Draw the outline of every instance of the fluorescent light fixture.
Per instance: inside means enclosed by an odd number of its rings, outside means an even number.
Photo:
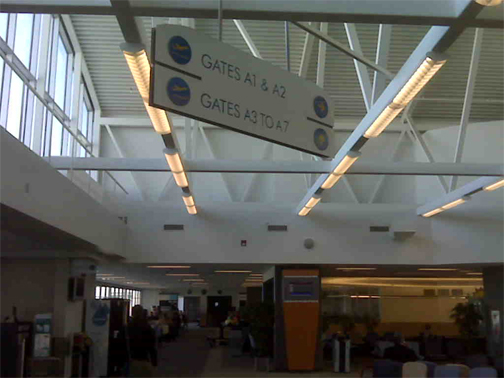
[[[418,93],[432,78],[446,62],[447,58],[446,55],[430,52],[424,61],[393,100],[393,103],[405,107]]]
[[[95,274],[98,276],[113,276],[113,274],[108,274],[100,273]]]
[[[475,0],[477,3],[483,6],[495,6],[501,4],[503,0]]]
[[[150,285],[150,283],[148,282],[132,282],[132,284],[141,285]]]
[[[470,272],[465,274],[469,275],[483,275],[483,273],[479,272]]]
[[[151,107],[149,103],[150,73],[150,64],[145,50],[142,45],[128,44],[127,43],[122,45],[123,53],[124,55],[138,90],[143,100],[144,104],[155,130],[160,134],[167,134],[171,133],[171,127],[167,115],[165,111],[157,108]]]
[[[174,150],[170,150],[165,148],[164,151],[167,162],[172,172],[174,178],[178,186],[183,188],[189,186],[182,162],[179,154]]]
[[[385,109],[365,132],[364,135],[367,138],[373,138],[379,136],[383,131],[399,114],[403,109],[403,107],[399,107],[394,104],[391,104],[385,108]]]
[[[321,186],[322,189],[328,189],[332,187],[353,164],[357,160],[361,154],[360,152],[350,151],[339,163]]]
[[[103,279],[111,280],[124,279],[126,278],[124,277],[112,276],[114,277],[104,277]]]
[[[166,276],[179,277],[197,277],[200,275],[196,273],[167,273]]]
[[[423,62],[391,102],[374,121],[364,134],[365,138],[373,138],[379,136],[383,131],[400,113],[432,78],[446,62],[447,58],[446,55],[433,52],[429,52]]]
[[[197,213],[197,211],[196,206],[186,206],[186,208],[189,214],[194,215],[198,214]]]
[[[322,198],[318,196],[314,196],[309,200],[305,206],[307,208],[312,208],[316,206],[321,199]]]
[[[504,187],[504,179],[485,187],[484,190],[487,191],[492,191],[502,187]]]
[[[418,271],[456,271],[459,269],[451,268],[418,268]]]
[[[246,273],[250,273],[253,271],[245,270],[217,270],[213,272],[216,273]]]
[[[377,270],[377,268],[373,268],[359,267],[342,267],[340,268],[336,268],[336,270],[349,271],[372,271]]]
[[[191,268],[191,266],[183,265],[157,265],[153,266],[147,266],[147,268],[158,269],[184,269]]]
[[[441,209],[443,208],[439,208],[435,209],[424,214],[422,214],[422,216],[427,218],[437,214],[445,210]]]
[[[188,196],[183,196],[183,200],[185,204],[187,207],[191,207],[195,206],[195,204],[194,199],[192,195]]]
[[[440,207],[444,210],[447,210],[455,207],[466,202],[466,199],[462,198],[442,206]]]
[[[261,277],[264,275],[260,273],[251,273],[250,276],[256,276]]]
[[[204,279],[183,279],[183,282],[204,282]]]
[[[441,212],[455,207],[468,201],[471,198],[468,196],[463,196],[462,198],[458,199],[440,207],[426,213],[422,214],[423,217],[430,217],[437,214]]]
[[[313,209],[311,208],[303,207],[298,214],[300,216],[305,216],[309,214],[309,212]]]

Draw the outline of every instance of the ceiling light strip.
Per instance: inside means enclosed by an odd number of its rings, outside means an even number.
[[[165,150],[165,156],[172,172],[174,178],[177,185],[183,189],[185,203],[187,212],[192,215],[197,214],[197,210],[194,202],[194,198],[190,195],[189,185],[183,165],[182,160],[176,148],[172,133],[173,128],[166,111],[153,107],[149,105],[150,82],[151,76],[151,66],[144,46],[140,44],[122,43],[121,48],[140,95],[153,126],[157,133],[161,135],[166,145],[169,140],[171,142],[168,146],[171,150],[167,153]],[[186,201],[185,197],[190,197],[190,206]]]

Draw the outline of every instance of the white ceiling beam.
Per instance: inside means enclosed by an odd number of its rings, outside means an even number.
[[[267,143],[260,160],[243,160],[197,159],[184,161],[187,172],[201,172],[210,173],[214,172],[235,173],[269,173],[290,174],[327,173],[331,171],[331,161],[274,161],[268,160],[271,156],[272,144]],[[425,175],[429,176],[438,175],[448,176],[452,175],[469,176],[504,176],[504,164],[454,163],[397,162],[375,162],[371,163],[360,160],[355,163],[346,174],[353,175]],[[78,170],[140,171],[145,172],[167,172],[171,171],[164,158],[77,158],[52,156],[45,158],[54,168],[61,170],[73,169]]]
[[[386,75],[387,77],[392,78],[394,75],[390,72],[382,67],[379,66],[372,61],[348,47],[342,43],[337,41],[331,37],[323,30],[321,24],[321,30],[319,31],[314,28],[304,24],[297,22],[292,22],[297,26],[307,32],[312,34],[322,41],[323,41],[335,48],[348,55],[369,67],[382,73]]]
[[[253,56],[257,58],[262,59],[262,57],[260,53],[252,39],[246,29],[241,20],[235,20],[237,19],[233,20],[241,35],[245,41],[251,52]]]
[[[323,88],[325,79],[325,71],[327,44],[321,39],[319,40],[318,53],[317,70],[316,79],[316,83],[319,87]],[[328,23],[320,23],[320,29],[321,33],[328,34]]]
[[[455,27],[433,26],[427,33],[406,61],[379,98],[345,142],[333,159],[331,163],[334,170],[350,151],[357,146],[359,151],[363,148],[362,144],[364,134],[376,119],[378,118],[406,84],[425,59],[427,54],[431,51],[443,53],[448,49],[463,31],[466,24],[466,19],[474,18],[483,9],[478,5],[471,1],[464,1],[462,13],[464,17]],[[328,174],[322,174],[298,204],[295,210],[298,214],[316,192],[320,192],[321,187],[328,177]]]
[[[499,180],[499,177],[481,177],[458,188],[453,191],[446,194],[417,208],[417,214],[421,215],[457,200],[467,195],[471,195],[481,191],[485,187],[489,185],[493,184]]]
[[[375,60],[376,64],[385,68],[387,67],[388,58],[390,47],[391,38],[392,32],[392,25],[380,24],[379,29],[378,40]],[[375,103],[385,88],[386,86],[386,76],[380,72],[375,70],[372,90],[371,103]]]
[[[108,125],[106,125],[106,129],[118,154],[120,158],[124,158],[125,157],[114,135],[112,131]],[[131,177],[136,187],[138,193],[141,200],[144,200],[144,196],[139,184],[138,183],[134,174],[133,171],[130,171]]]
[[[354,63],[360,86],[366,109],[368,112],[372,104],[372,89],[368,70],[366,66],[362,63],[355,59],[354,58]],[[363,56],[363,54],[359,39],[355,25],[350,23],[345,23],[344,25],[348,40],[349,44],[353,51]],[[379,73],[375,70],[375,74]]]
[[[314,0],[297,2],[295,7],[287,8],[285,0],[258,0],[246,3],[241,0],[226,0],[223,15],[225,19],[277,20],[282,21],[288,20],[309,21],[367,23],[376,24],[377,18],[381,23],[392,24],[435,25],[452,25],[456,23],[459,16],[470,0],[450,0],[434,1],[435,6],[426,6],[425,0],[408,0],[407,6],[397,6],[397,0],[370,1],[366,0],[334,0],[329,8],[326,0]],[[109,0],[74,0],[70,2],[66,0],[2,0],[2,12],[13,13],[37,13],[60,14],[114,15],[116,11],[111,7]],[[216,19],[216,1],[156,1],[132,0],[132,15],[146,17],[171,17]],[[504,28],[502,10],[499,5],[494,12],[490,10],[477,19],[468,19],[466,26],[471,27]]]
[[[307,73],[313,49],[313,45],[315,37],[311,34],[306,32],[305,39],[299,69],[298,75],[303,78],[306,78]],[[309,23],[310,27],[313,23]]]
[[[383,184],[384,180],[386,176],[382,174],[379,178],[378,182],[377,182],[370,198],[368,202],[369,204],[374,203],[375,200]],[[391,163],[395,161],[400,148],[402,142],[406,134],[406,131],[402,131],[394,147],[390,160]]]
[[[262,155],[260,160],[259,163],[266,163],[268,166],[271,162],[267,160],[270,160],[273,153],[273,148],[274,144],[272,143],[267,142],[264,146]],[[245,202],[250,195],[255,183],[256,182],[258,177],[258,173],[256,172],[255,171],[243,193],[242,197],[241,202]]]
[[[477,28],[475,31],[472,54],[470,64],[463,107],[462,112],[456,149],[455,153],[454,162],[457,163],[461,161],[466,135],[466,131],[470,116],[473,99],[474,89],[478,70],[483,34],[483,29]],[[457,176],[453,176],[450,181],[450,191],[453,191],[456,187],[458,178]]]
[[[216,156],[214,152],[213,148],[206,134],[204,129],[199,125],[199,122],[197,122],[197,127],[199,128],[203,141],[207,148],[212,158],[212,159],[216,160]],[[230,190],[229,185],[224,176],[222,172],[220,172],[219,175],[221,179],[223,185],[230,201],[233,202],[233,198]],[[188,171],[190,171],[189,168]]]
[[[412,120],[411,116],[406,116],[406,120],[417,142],[420,146],[430,163],[434,163],[435,161],[432,154],[429,149],[423,137],[415,126]],[[448,186],[443,176],[438,176],[438,180],[444,192],[448,192]]]

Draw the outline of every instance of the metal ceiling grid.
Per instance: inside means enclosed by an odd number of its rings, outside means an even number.
[[[115,17],[105,16],[72,15],[72,20],[99,97],[103,116],[143,116],[145,111],[119,47],[123,37]],[[470,29],[463,33],[449,51],[450,58],[443,70],[432,81],[421,96],[434,99],[436,101],[420,101],[413,114],[414,118],[435,119],[453,119],[455,123],[460,119],[473,43],[474,29]],[[503,118],[504,79],[503,44],[504,37],[501,29],[485,29],[482,48],[480,68],[477,77],[471,116],[471,120],[494,120]],[[352,58],[328,46],[324,86],[334,100],[336,117],[363,117],[365,113],[364,103]],[[244,25],[264,59],[279,67],[286,68],[285,45],[285,23],[277,21],[258,21],[244,20]],[[425,26],[394,25],[387,68],[396,73],[429,29]],[[378,36],[378,25],[368,24],[358,24],[357,29],[363,54],[374,61]],[[291,24],[290,31],[290,46],[291,68],[294,74],[298,73],[306,33]],[[246,52],[251,53],[232,20],[223,20],[223,41]],[[219,34],[217,20],[199,19],[195,22],[197,30],[214,38]],[[342,43],[348,45],[344,24],[329,24],[329,35]],[[312,49],[307,80],[316,81],[318,42],[316,39]],[[166,23],[166,19],[155,19],[142,17],[148,44],[153,21]],[[368,69],[371,81],[374,71]]]

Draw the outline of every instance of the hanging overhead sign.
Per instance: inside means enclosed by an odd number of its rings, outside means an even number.
[[[185,116],[316,155],[332,158],[336,152],[333,128],[333,107],[328,94],[316,85],[267,62],[256,58],[234,47],[206,36],[189,28],[173,25],[161,25],[154,29],[151,60],[153,64],[150,99],[151,106],[161,108]]]

